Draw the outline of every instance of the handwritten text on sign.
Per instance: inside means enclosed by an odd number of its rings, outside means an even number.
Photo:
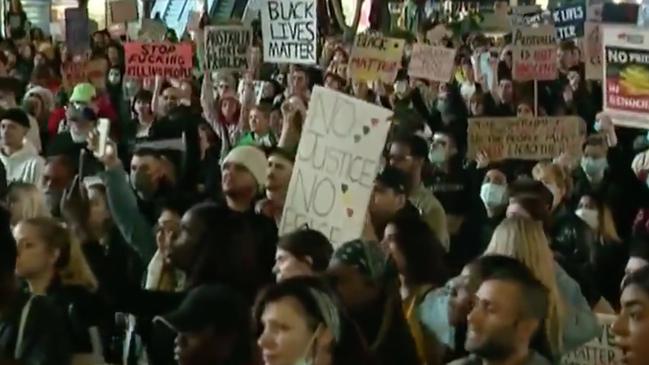
[[[591,22],[586,22],[585,25],[584,53],[585,73],[586,79],[591,80],[602,80],[603,75],[602,62],[602,51],[601,26],[599,23]]]
[[[252,36],[250,28],[239,26],[214,26],[206,28],[205,45],[205,55],[208,70],[213,71],[224,69],[239,70],[246,67],[247,63],[247,54],[248,50],[251,45]]]
[[[564,356],[561,361],[562,365],[611,365],[621,363],[622,357],[621,351],[614,345],[614,337],[610,328],[616,316],[610,315],[597,314],[599,325],[600,323],[601,332],[599,336],[576,350]]]
[[[556,30],[557,38],[561,40],[572,39],[584,36],[584,23],[586,15],[586,7],[584,3],[581,4],[565,6],[557,9],[552,12],[552,17]]]
[[[306,223],[311,228],[322,232],[335,245],[360,237],[375,177],[379,167],[381,151],[386,139],[390,123],[387,119],[393,113],[388,110],[322,87],[315,87],[311,100],[298,148],[295,166],[290,181],[279,233],[284,234],[294,231]]]
[[[176,44],[168,43],[126,43],[124,47],[125,51],[126,67],[126,75],[130,77],[139,78],[151,78],[159,75],[160,76],[174,78],[182,78],[191,77],[192,63],[192,48],[190,43],[180,43]]]
[[[425,79],[442,82],[448,82],[451,78],[454,67],[454,61],[456,50],[451,48],[430,46],[418,43],[413,45],[408,74],[412,77]]]
[[[516,81],[545,80],[554,80],[557,76],[556,49],[556,36],[554,26],[540,26],[538,27],[527,27],[515,29],[513,37],[513,76]]]
[[[262,10],[262,29],[264,45],[264,61],[271,63],[289,63],[312,64],[316,63],[317,20],[316,15],[316,0],[266,0]]]
[[[358,34],[355,39],[354,46],[352,50],[349,64],[350,69],[350,73],[355,80],[360,80],[369,81],[380,80],[386,83],[393,83],[401,64],[405,41],[400,39],[392,38],[387,38],[380,35],[372,34]]]
[[[512,117],[510,118],[475,118],[469,120],[468,135],[469,141],[467,154],[469,158],[473,158],[481,151],[486,152],[492,160],[512,159],[535,160],[553,158],[564,152],[577,154],[581,152],[581,145],[585,131],[585,124],[579,117],[565,117],[519,118]]]

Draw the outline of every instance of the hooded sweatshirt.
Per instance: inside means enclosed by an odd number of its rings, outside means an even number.
[[[24,143],[21,149],[8,156],[4,152],[0,152],[0,160],[4,165],[6,172],[7,182],[10,183],[16,181],[34,184],[38,186],[40,184],[45,162],[43,158],[39,156],[37,150],[31,143]]]

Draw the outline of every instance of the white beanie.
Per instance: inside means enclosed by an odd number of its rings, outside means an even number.
[[[224,159],[223,164],[230,163],[234,163],[239,164],[247,168],[248,171],[252,174],[256,181],[260,190],[264,188],[266,181],[267,159],[265,153],[259,148],[252,146],[238,146],[231,150]]]
[[[54,108],[54,97],[51,91],[47,89],[40,86],[34,86],[29,88],[25,94],[23,100],[27,99],[31,95],[36,94],[40,98],[43,103],[43,107],[47,112],[51,112]]]

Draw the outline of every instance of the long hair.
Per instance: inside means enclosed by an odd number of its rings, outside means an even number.
[[[601,197],[597,197],[592,195],[588,195],[595,201],[597,207],[598,215],[599,226],[598,233],[602,240],[602,243],[621,243],[622,241],[618,233],[613,219],[613,215],[611,209]]]
[[[46,245],[51,250],[60,250],[60,255],[55,265],[56,272],[63,285],[79,286],[91,291],[95,291],[98,287],[97,280],[90,267],[82,251],[79,241],[74,238],[66,227],[60,222],[53,218],[45,217],[37,217],[21,221],[22,224],[28,225],[36,230],[39,237]]]
[[[332,361],[333,365],[350,364],[370,364],[370,357],[368,348],[359,331],[343,310],[338,298],[330,288],[322,279],[315,277],[298,277],[288,279],[272,285],[263,290],[257,298],[253,311],[255,328],[257,337],[263,332],[263,325],[261,319],[265,308],[270,304],[285,298],[295,299],[300,305],[306,318],[305,319],[310,330],[315,331],[319,326],[323,326],[330,330],[334,338],[331,349]]]
[[[11,209],[14,213],[18,213],[18,216],[12,216],[10,221],[14,224],[22,220],[39,217],[50,217],[50,212],[46,204],[44,195],[35,185],[26,183],[12,183],[9,187],[7,199],[10,206],[17,205],[16,209]]]
[[[553,353],[560,353],[563,346],[562,339],[563,330],[562,325],[565,314],[565,306],[557,285],[554,269],[554,258],[541,223],[528,218],[512,217],[504,220],[496,229],[484,255],[500,255],[512,257],[522,262],[533,272],[535,277],[546,287],[549,293],[549,302],[548,315],[545,321],[546,334]]]

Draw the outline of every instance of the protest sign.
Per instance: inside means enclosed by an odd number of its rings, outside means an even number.
[[[138,20],[137,6],[134,0],[116,0],[109,3],[110,7],[112,23],[126,23]]]
[[[391,111],[335,91],[316,86],[311,97],[306,119],[303,128],[279,229],[280,236],[293,231],[306,224],[311,228],[322,232],[336,247],[343,243],[360,237],[364,226],[366,213],[375,178],[380,165],[380,157],[390,125],[388,118],[392,115]]]
[[[530,5],[526,6],[518,6],[513,8],[510,16],[509,16],[511,25],[515,27],[523,27],[530,26],[543,23],[544,19],[544,14],[540,6],[536,5]]]
[[[168,43],[139,43],[131,42],[124,44],[126,65],[126,76],[137,78],[152,78],[159,75],[159,76],[171,78],[187,78],[191,77],[192,65],[192,48],[190,43],[180,43],[176,44]]]
[[[583,51],[584,51],[585,75],[587,80],[602,80],[603,73],[602,66],[602,49],[601,28],[601,24],[589,21],[585,23],[585,35]]]
[[[449,82],[451,78],[454,68],[454,62],[456,51],[455,49],[436,46],[430,46],[418,43],[413,45],[408,74],[412,77],[425,79],[442,82]]]
[[[253,80],[254,96],[254,103],[257,104],[262,100],[264,88],[266,87],[267,81],[257,80]],[[239,82],[237,90],[239,97],[240,102],[246,100],[244,99],[245,92],[246,80],[242,78]]]
[[[210,71],[225,70],[235,70],[239,71],[247,67],[247,60],[248,50],[251,46],[252,38],[252,33],[250,28],[242,26],[233,25],[231,26],[211,26],[206,28],[205,41],[205,49],[206,69]]]
[[[610,114],[614,124],[639,128],[649,128],[649,120],[647,116],[649,112],[649,31],[641,28],[621,26],[607,26],[601,30],[603,35],[604,57],[604,110]]]
[[[90,37],[89,20],[87,12],[85,9],[75,8],[65,9],[65,24],[66,44],[68,52],[73,55],[84,54],[90,49]]]
[[[545,80],[555,80],[557,76],[556,49],[557,45],[556,40],[556,35],[554,27],[549,25],[543,25],[536,27],[524,27],[515,29],[513,36],[513,76],[516,81]]]
[[[579,4],[574,4],[561,7],[552,11],[552,17],[557,34],[557,38],[560,40],[568,40],[584,36],[584,24],[586,16],[586,7],[584,2]]]
[[[355,39],[350,58],[349,65],[349,70],[354,80],[371,81],[379,80],[387,83],[393,83],[401,64],[404,49],[405,41],[400,39],[383,37],[381,34],[358,34]]]
[[[315,64],[317,60],[316,50],[317,46],[317,33],[316,0],[264,0],[261,13],[261,18],[264,49],[263,60],[268,63],[284,63]]]
[[[68,61],[63,64],[63,75],[65,79],[67,87],[71,88],[75,85],[81,83],[88,82],[92,83],[95,87],[102,90],[106,88],[106,76],[108,69],[108,64],[106,60],[102,59],[97,59],[89,61],[73,60]]]
[[[527,118],[507,117],[503,118],[495,117],[491,118],[474,118],[469,120],[468,133],[468,147],[467,156],[474,159],[478,152],[485,151],[492,161],[507,159],[537,160],[553,158],[558,156],[563,152],[578,155],[581,151],[581,146],[586,130],[585,123],[578,117],[545,117]]]
[[[611,331],[611,326],[615,319],[615,315],[596,314],[599,322],[601,331],[599,336],[577,349],[563,356],[561,360],[561,365],[612,365],[622,363],[622,355],[620,350],[614,346],[614,336]]]
[[[96,59],[87,62],[85,67],[85,71],[86,75],[88,81],[94,85],[96,89],[102,90],[106,90],[106,78],[109,66],[107,60],[103,59]]]
[[[142,19],[141,27],[139,31],[138,36],[139,40],[147,42],[159,42],[163,41],[166,33],[166,26],[162,23],[158,21],[151,19]]]

